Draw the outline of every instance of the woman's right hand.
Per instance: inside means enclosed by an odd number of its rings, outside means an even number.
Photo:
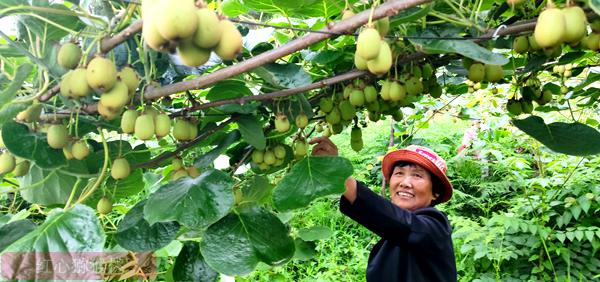
[[[315,156],[338,156],[338,149],[336,145],[327,137],[325,136],[321,136],[323,137],[318,137],[314,138],[309,141],[309,144],[315,144],[317,145],[313,147],[312,151],[312,155]]]

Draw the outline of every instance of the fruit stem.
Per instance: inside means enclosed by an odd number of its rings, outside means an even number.
[[[78,186],[81,181],[82,178],[77,178],[77,179],[72,188],[72,190],[67,202],[66,203],[64,207],[64,209],[68,209],[70,206],[73,199]]]
[[[89,196],[91,196],[100,185],[104,179],[106,172],[108,168],[109,155],[108,146],[102,130],[101,128],[98,128],[102,142],[103,146],[104,154],[104,160],[100,175],[99,176],[96,180],[91,189],[84,194],[81,195],[76,203],[76,204],[84,202]]]

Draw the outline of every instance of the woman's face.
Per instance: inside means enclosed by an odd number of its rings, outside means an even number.
[[[437,198],[438,195],[433,195],[432,190],[433,183],[430,173],[422,167],[416,164],[411,164],[400,166],[396,165],[393,170],[392,174],[390,178],[390,184],[391,202],[400,207],[412,211],[429,206],[433,200]]]

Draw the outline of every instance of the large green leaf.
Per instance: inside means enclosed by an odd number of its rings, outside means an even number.
[[[295,88],[312,83],[312,79],[308,73],[300,66],[296,64],[284,64],[270,63],[253,70],[253,71],[268,83],[277,88]]]
[[[469,40],[455,40],[433,39],[410,39],[410,41],[421,49],[426,53],[430,54],[434,54],[457,53],[483,63],[495,65],[503,65],[508,63],[508,59],[502,55],[493,52]],[[425,32],[420,35],[427,36],[437,36],[430,32]]]
[[[111,198],[114,200],[125,198],[137,194],[143,190],[144,186],[143,178],[142,169],[136,169],[126,178],[118,181],[113,179],[112,177],[108,179],[106,186],[109,192],[112,196]]]
[[[395,27],[403,23],[415,22],[421,18],[426,16],[432,9],[434,5],[430,4],[423,7],[413,7],[402,11],[390,19],[390,27]]]
[[[201,243],[201,252],[210,266],[219,272],[228,275],[243,275],[252,271],[259,261],[272,265],[282,264],[294,255],[294,243],[286,226],[272,213],[254,203],[248,203],[240,206],[233,212],[208,228]]]
[[[209,101],[216,101],[220,100],[236,98],[246,96],[250,96],[253,94],[243,81],[233,80],[224,80],[214,85],[208,93],[206,97]]]
[[[234,17],[248,13],[248,8],[241,3],[241,0],[224,0],[221,5],[221,8],[224,14],[229,17]]]
[[[4,124],[2,128],[2,135],[6,148],[13,154],[19,157],[35,161],[37,165],[43,168],[54,168],[66,165],[66,160],[61,150],[51,148],[47,143],[46,135],[30,132],[27,126],[12,121]]]
[[[300,260],[303,261],[311,259],[317,254],[316,247],[316,243],[311,241],[305,241],[297,237],[294,241],[296,250],[294,254],[294,259]]]
[[[159,222],[151,225],[144,219],[143,215],[144,207],[146,202],[145,200],[138,203],[132,208],[128,212],[118,226],[116,235],[116,239],[120,246],[132,251],[153,251],[161,248],[167,245],[173,240],[174,240],[179,230],[179,225],[175,222]]]
[[[154,193],[149,197],[148,202],[144,208],[144,217],[151,224],[174,220],[189,227],[198,228],[203,228],[217,221],[227,214],[233,205],[233,192],[232,194],[233,180],[225,173],[218,170],[208,170],[195,178],[185,177],[162,186]]]
[[[254,202],[261,202],[266,199],[273,189],[273,185],[269,181],[267,177],[259,175],[255,175],[254,177],[245,182],[241,189],[242,193],[242,197],[243,201]]]
[[[349,160],[341,157],[321,156],[317,157],[307,157],[296,164],[292,169],[278,184],[273,193],[273,202],[275,207],[281,211],[285,211],[299,208],[307,206],[311,201],[319,197],[339,193],[341,194],[344,190],[344,183],[347,177],[351,175],[353,171],[352,165]]]
[[[58,169],[54,169],[50,170],[42,168],[32,163],[29,173],[24,176],[23,177],[20,183],[20,189],[21,197],[31,203],[43,205],[48,205],[65,204],[69,198],[73,189],[76,189],[74,196],[76,200],[87,183],[87,179],[83,179],[78,182],[76,177]]]
[[[226,135],[219,143],[215,148],[205,154],[204,154],[199,157],[193,162],[196,167],[202,168],[210,166],[216,158],[232,144],[240,139],[241,135],[239,130],[233,130]]]
[[[26,109],[28,105],[23,103],[13,104],[15,103],[6,105],[0,109],[0,125],[5,123],[13,119],[20,112]]]
[[[329,228],[325,226],[312,226],[314,227],[300,229],[298,232],[299,237],[303,240],[306,241],[314,241],[319,240],[326,239],[332,236],[333,233],[330,228]]]
[[[0,252],[2,252],[5,248],[18,240],[36,228],[36,224],[27,219],[17,221],[13,222],[3,225],[0,229]]]
[[[587,125],[580,123],[570,123],[556,122],[549,124],[545,124],[543,118],[533,115],[521,120],[514,119],[513,124],[524,132],[531,136],[552,150],[561,153],[572,155],[583,156],[592,155],[600,153],[600,133],[595,129]]]
[[[589,0],[589,4],[592,9],[593,9],[596,14],[600,15],[600,0]]]
[[[263,129],[256,117],[248,115],[242,115],[237,119],[237,123],[240,131],[244,140],[249,144],[253,146],[257,149],[262,150],[266,147],[266,139],[264,134]]]
[[[252,0],[242,0],[243,4],[250,9],[260,12],[270,13],[299,18],[314,17],[322,17],[329,18],[330,16],[339,14],[345,6],[345,0],[282,0],[274,1]],[[357,0],[349,0],[350,5]]]
[[[37,16],[22,15],[19,17],[19,21],[36,36],[45,42],[56,41],[69,34],[68,30],[78,31],[86,25],[79,19],[77,15],[71,11],[65,6],[61,4],[48,4],[46,1],[45,5],[40,5],[46,10],[42,11],[31,11]],[[39,4],[44,2],[38,2]]]
[[[21,64],[18,68],[13,79],[9,85],[0,93],[0,108],[4,107],[8,103],[14,99],[16,95],[18,90],[22,87],[23,83],[27,78],[31,72],[33,68],[31,64]]]
[[[188,281],[211,282],[216,281],[219,276],[219,274],[208,265],[200,252],[199,244],[195,242],[186,242],[184,246],[181,250],[175,261],[173,272],[173,276],[176,281]]]

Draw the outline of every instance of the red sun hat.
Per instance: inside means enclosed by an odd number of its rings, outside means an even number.
[[[410,145],[408,147],[390,152],[385,155],[382,162],[382,171],[385,179],[389,183],[394,164],[399,161],[404,161],[420,165],[439,179],[444,189],[444,192],[441,199],[438,200],[439,203],[447,202],[452,197],[453,187],[446,175],[447,166],[446,161],[432,150],[426,147],[415,145]]]

